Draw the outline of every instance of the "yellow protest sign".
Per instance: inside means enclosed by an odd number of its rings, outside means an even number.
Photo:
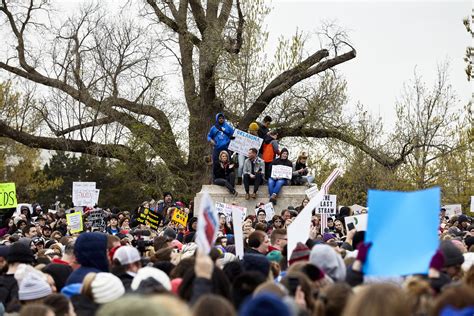
[[[70,226],[70,231],[71,233],[75,233],[83,231],[83,224],[82,213],[80,212],[73,212],[75,213],[66,214],[67,225]]]
[[[16,208],[17,207],[17,203],[16,190],[15,183],[0,183],[0,209],[12,208]]]
[[[185,228],[188,220],[188,214],[182,210],[175,208],[173,213],[172,220],[170,221],[180,224]]]

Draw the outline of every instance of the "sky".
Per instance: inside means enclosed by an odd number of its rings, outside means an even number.
[[[279,36],[291,37],[298,30],[308,32],[316,32],[323,21],[333,21],[348,31],[351,42],[357,51],[357,58],[336,67],[347,79],[350,104],[361,102],[374,115],[381,116],[387,129],[393,125],[395,112],[394,108],[396,100],[400,95],[404,83],[413,78],[415,67],[417,74],[421,75],[424,81],[431,85],[436,79],[437,65],[445,61],[450,62],[449,75],[450,81],[458,97],[460,108],[470,101],[472,93],[472,87],[467,80],[464,70],[466,66],[463,60],[466,48],[472,41],[462,22],[464,17],[470,16],[472,5],[471,1],[452,0],[446,1],[326,1],[308,0],[304,1],[274,0],[270,2],[273,8],[266,21],[270,33],[269,49],[274,50]],[[316,36],[313,44],[314,50],[320,46]]]

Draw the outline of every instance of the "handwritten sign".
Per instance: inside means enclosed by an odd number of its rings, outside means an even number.
[[[83,231],[83,224],[82,213],[80,212],[73,212],[75,213],[66,214],[67,225],[70,226],[70,232],[73,233],[77,233]]]
[[[349,216],[345,217],[344,219],[346,227],[346,231],[349,231],[348,224],[352,223],[357,231],[366,231],[367,228],[368,214],[359,214],[361,215]]]
[[[160,216],[153,211],[148,208],[145,208],[141,207],[138,213],[137,222],[138,222],[147,226],[155,230],[157,230],[159,226],[160,222]]]
[[[243,222],[246,216],[247,210],[247,208],[235,205],[218,202],[217,203],[216,201],[215,206],[216,213],[223,213],[226,217],[226,221],[229,223],[232,219],[233,210],[236,210],[236,214],[240,214],[241,218],[242,223]]]
[[[460,204],[452,204],[450,205],[446,205],[442,207],[446,209],[446,216],[448,216],[450,218],[454,216],[458,216],[462,214],[462,205]]]
[[[16,208],[17,206],[16,188],[15,183],[0,183],[0,209],[12,208]]]
[[[99,195],[100,191],[96,189],[96,182],[73,182],[73,202],[74,206],[95,206],[98,202]]]
[[[337,207],[336,206],[336,202],[337,196],[335,195],[324,195],[324,199],[320,202],[318,207],[316,207],[316,213],[319,214],[336,214]]]
[[[183,226],[185,228],[188,220],[188,214],[182,210],[177,208],[175,208],[171,221],[179,224]]]
[[[232,151],[236,152],[244,156],[248,156],[248,152],[250,148],[254,148],[259,149],[263,141],[263,139],[240,130],[235,129],[233,136],[235,137],[232,141],[231,139],[228,149]]]
[[[291,179],[292,177],[293,170],[292,167],[283,165],[274,165],[273,167],[272,165],[271,177],[275,179]]]
[[[105,213],[102,209],[95,209],[90,211],[87,220],[90,224],[94,231],[95,230],[101,231],[105,231],[106,225],[106,223],[104,219],[106,214]]]

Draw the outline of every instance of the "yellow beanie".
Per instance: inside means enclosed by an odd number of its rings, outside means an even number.
[[[252,122],[249,126],[248,130],[251,131],[258,131],[259,127],[257,123],[256,122]]]

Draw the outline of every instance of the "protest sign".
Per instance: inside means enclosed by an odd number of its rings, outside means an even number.
[[[188,220],[188,214],[184,211],[178,208],[175,208],[171,221],[181,225],[185,228]]]
[[[266,214],[266,221],[268,221],[272,220],[272,219],[275,214],[274,208],[272,203],[271,202],[264,205],[264,209]]]
[[[453,204],[449,205],[445,205],[441,207],[446,209],[446,216],[448,216],[450,218],[454,216],[458,216],[462,214],[462,205],[460,204]]]
[[[336,209],[337,209],[336,205],[337,196],[335,195],[326,195],[328,194],[324,195],[323,199],[316,208],[316,214],[336,214]]]
[[[318,192],[319,190],[317,186],[318,185],[315,185],[305,191],[306,196],[310,199],[314,198]]]
[[[90,224],[93,231],[105,231],[106,225],[106,223],[104,219],[106,215],[104,211],[101,209],[94,209],[89,212],[88,219],[87,219]]]
[[[231,140],[229,145],[228,150],[236,152],[244,156],[248,157],[248,150],[251,148],[255,148],[258,150],[261,146],[263,140],[257,136],[252,135],[240,130],[236,129],[235,130],[233,135],[235,138]]]
[[[73,182],[73,195],[72,197],[74,206],[95,206],[98,202],[99,194],[99,190],[96,189],[96,182]]]
[[[143,207],[139,209],[137,220],[139,223],[147,226],[155,230],[157,230],[159,226],[160,220],[159,216],[153,211],[148,208]]]
[[[408,192],[385,191],[369,190],[368,195],[368,206],[370,210],[368,218],[368,224],[364,242],[371,242],[372,245],[368,253],[367,259],[363,267],[364,275],[381,276],[400,276],[416,274],[427,274],[431,258],[435,253],[439,245],[438,234],[440,202],[440,188],[436,187],[427,190]],[[407,219],[414,223],[424,223],[407,234],[400,234],[400,229],[406,227]]]
[[[367,227],[367,224],[368,214],[359,214],[361,215],[350,216],[344,217],[345,224],[346,226],[346,230],[347,232],[351,230],[347,227],[349,226],[353,226],[348,224],[352,223],[357,231],[366,231]]]
[[[209,253],[214,243],[217,234],[218,228],[218,221],[217,214],[214,208],[214,204],[212,200],[207,192],[205,192],[200,205],[198,212],[198,217],[196,235],[196,242],[198,246],[199,251],[205,254]]]
[[[474,213],[474,196],[471,196],[470,211],[472,213]]]
[[[82,213],[80,212],[73,212],[75,213],[66,214],[67,225],[70,226],[70,232],[73,233],[77,233],[83,231],[83,224]]]
[[[235,253],[238,258],[243,259],[244,252],[243,237],[243,232],[242,227],[243,223],[242,212],[239,208],[235,207],[237,208],[232,208],[232,217],[233,227],[234,237],[235,249]]]
[[[271,176],[272,178],[277,179],[291,179],[292,177],[293,170],[292,167],[287,166],[283,165],[274,165],[273,167],[272,165]]]
[[[229,224],[231,220],[233,215],[233,210],[236,209],[238,214],[240,214],[242,223],[245,218],[247,212],[247,208],[235,205],[218,202],[216,202],[215,205],[216,214],[221,213],[222,213],[226,216],[226,220]]]
[[[367,212],[367,208],[363,206],[357,204],[353,204],[350,208],[355,215],[362,214]]]
[[[9,182],[11,183],[0,183],[0,209],[12,208],[16,208],[17,206],[16,188],[15,183]]]

